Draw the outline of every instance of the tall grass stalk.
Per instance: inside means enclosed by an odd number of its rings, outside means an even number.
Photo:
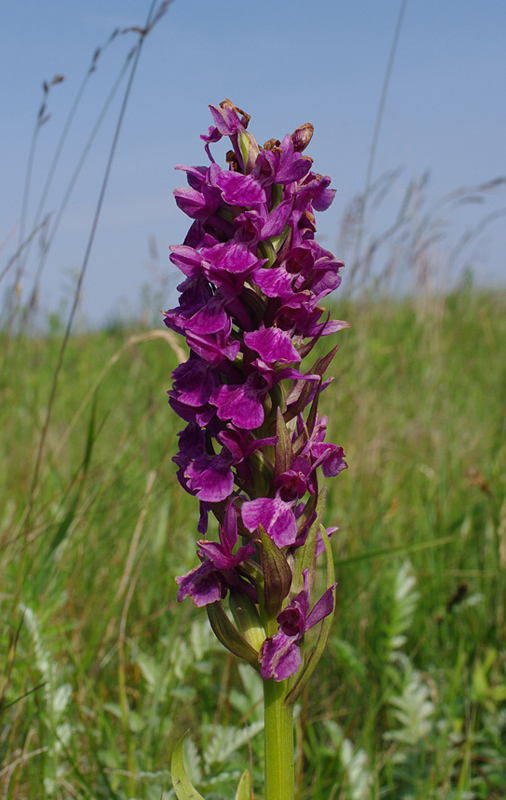
[[[374,127],[366,173],[364,190],[360,207],[354,255],[352,263],[353,270],[360,263],[362,242],[366,217],[367,207],[372,179],[378,141],[389,87],[404,17],[407,4],[407,0],[401,0],[400,6],[387,64]]]
[[[39,477],[40,470],[55,397],[58,384],[58,380],[79,300],[98,224],[117,145],[125,113],[146,35],[151,31],[154,23],[158,21],[168,6],[168,2],[162,3],[160,8],[156,10],[157,0],[152,0],[144,28],[138,30],[139,37],[137,45],[134,49],[129,78],[125,90],[116,125],[91,227],[67,323],[53,374],[53,378],[47,403],[44,423],[42,429],[34,467],[26,515],[25,542],[29,531],[35,493]],[[26,547],[23,551],[23,558],[25,558]],[[18,596],[20,587],[18,585]]]

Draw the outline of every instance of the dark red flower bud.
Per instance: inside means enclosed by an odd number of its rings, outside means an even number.
[[[311,123],[306,123],[295,130],[291,137],[295,151],[300,152],[304,151],[312,139],[314,128]]]

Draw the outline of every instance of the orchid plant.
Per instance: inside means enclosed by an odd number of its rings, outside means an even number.
[[[226,648],[257,670],[263,679],[265,719],[265,800],[294,800],[293,707],[321,658],[329,634],[334,607],[335,581],[329,537],[335,529],[322,526],[327,489],[319,487],[319,473],[330,479],[347,467],[341,447],[325,441],[328,418],[318,414],[319,395],[331,382],[324,377],[338,346],[305,365],[318,340],[349,326],[346,322],[332,320],[319,303],[340,284],[342,263],[315,241],[315,211],[327,210],[334,197],[329,178],[312,172],[312,159],[304,154],[314,129],[307,123],[280,141],[272,139],[261,148],[247,129],[250,117],[227,100],[210,108],[214,123],[202,137],[211,165],[196,167],[177,166],[187,174],[188,187],[175,190],[177,206],[193,220],[183,244],[171,247],[170,259],[183,273],[178,307],[165,312],[164,324],[186,338],[190,358],[174,370],[169,405],[187,424],[179,435],[179,453],[174,457],[181,486],[200,501],[198,565],[177,579],[179,601],[189,597],[197,607],[205,606],[213,631]],[[179,800],[201,797],[190,782],[184,768],[181,739],[172,758],[173,787]],[[210,146],[225,136],[232,141],[224,170],[213,159]],[[320,597],[314,598],[316,566],[326,557],[326,587]],[[305,633],[320,624],[319,634],[311,651],[304,652]],[[245,772],[235,797],[250,798],[250,774]],[[207,538],[210,513],[218,522],[218,542]]]

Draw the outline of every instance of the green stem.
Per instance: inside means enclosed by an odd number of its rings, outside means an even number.
[[[272,678],[264,682],[264,699],[265,775],[265,789],[264,800],[294,800],[294,744],[293,721],[293,705],[284,702],[288,690],[286,685],[287,681],[277,682]]]

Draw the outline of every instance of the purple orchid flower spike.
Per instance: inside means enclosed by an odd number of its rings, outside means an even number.
[[[265,700],[266,800],[294,797],[288,785],[293,767],[293,707],[321,658],[332,624],[335,586],[330,534],[338,528],[323,526],[326,487],[318,484],[340,474],[347,466],[342,448],[326,440],[328,418],[317,413],[320,397],[333,380],[324,376],[338,350],[338,344],[306,361],[310,353],[349,324],[332,318],[321,303],[340,283],[343,264],[316,241],[316,214],[330,207],[335,194],[328,177],[315,173],[306,151],[314,130],[308,122],[292,134],[270,139],[262,148],[248,130],[249,116],[229,100],[210,106],[213,124],[202,138],[211,164],[197,167],[180,166],[189,186],[175,190],[176,204],[192,221],[183,243],[171,247],[170,261],[184,274],[178,305],[165,313],[164,323],[187,340],[189,359],[175,369],[168,403],[187,425],[179,435],[179,451],[174,457],[179,483],[200,503],[199,533],[204,534],[218,520],[218,542],[205,538],[197,542],[199,564],[177,580],[179,601],[189,596],[196,606],[205,606],[213,632],[223,645],[262,674]],[[174,789],[179,799],[191,796],[181,786],[192,786],[183,774],[182,746],[177,747]],[[231,144],[225,170],[212,157],[211,146],[227,136]],[[326,588],[319,598],[312,585],[316,564],[326,559]],[[309,657],[303,657],[304,635],[319,623],[317,642]]]
[[[249,116],[227,99],[210,107],[214,125],[202,137],[211,165],[179,168],[186,174],[189,187],[175,190],[176,203],[193,221],[183,244],[171,246],[170,261],[184,274],[178,306],[165,313],[165,325],[185,337],[190,351],[188,361],[175,369],[168,402],[186,424],[175,460],[181,485],[200,502],[199,532],[206,533],[213,516],[219,521],[219,541],[199,540],[197,547],[200,564],[178,579],[178,600],[189,596],[196,605],[212,607],[213,630],[232,652],[247,652],[234,636],[258,641],[264,622],[268,631],[255,651],[261,652],[261,674],[279,681],[297,672],[301,665],[300,645],[307,630],[330,614],[333,607],[332,581],[309,613],[311,587],[307,575],[301,592],[303,566],[313,575],[315,561],[327,551],[320,531],[324,502],[318,480],[333,478],[347,467],[342,448],[325,440],[328,418],[317,414],[320,394],[331,382],[323,377],[337,351],[336,346],[307,366],[306,358],[319,341],[349,325],[332,319],[320,303],[340,284],[343,264],[315,241],[315,213],[327,208],[335,196],[328,177],[312,172],[312,159],[304,153],[314,132],[309,122],[290,135],[269,140],[262,149],[248,130]],[[229,138],[233,149],[227,155],[228,169],[222,169],[211,156],[211,146],[225,136]],[[253,619],[254,637],[246,622],[239,622],[235,635],[221,605],[231,589],[237,620]]]

